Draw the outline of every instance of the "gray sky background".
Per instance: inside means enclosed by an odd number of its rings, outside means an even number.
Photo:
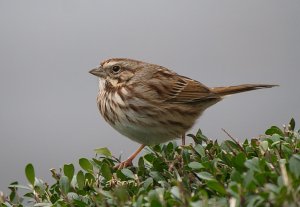
[[[101,1],[97,0],[83,1],[68,0],[62,1],[53,0],[49,1],[11,1],[0,0],[0,98],[0,190],[5,191],[9,183],[16,180],[26,185],[24,170],[25,165],[30,162],[34,164],[37,176],[53,183],[49,170],[70,162],[76,163],[80,157],[94,157],[93,149],[100,147],[108,147],[117,156],[122,152],[125,159],[138,145],[114,131],[101,117],[96,106],[96,96],[98,89],[98,79],[87,72],[102,60],[113,57],[125,57],[142,60],[165,66],[183,75],[191,77],[211,87],[247,83],[262,83],[281,84],[278,88],[262,90],[231,96],[207,110],[191,132],[195,132],[200,127],[209,138],[222,140],[228,138],[220,129],[225,128],[234,136],[241,140],[257,136],[270,126],[286,124],[292,116],[300,123],[299,90],[300,64],[300,0],[253,0],[249,1],[233,0],[223,1],[209,0],[177,1],[173,0],[159,1]]]

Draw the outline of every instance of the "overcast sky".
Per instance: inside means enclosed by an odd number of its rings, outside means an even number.
[[[64,0],[40,1],[36,0],[18,1],[0,0],[0,98],[0,190],[5,191],[10,182],[17,180],[26,185],[24,166],[30,162],[34,164],[37,176],[53,183],[48,169],[61,167],[65,163],[76,163],[80,157],[94,157],[93,149],[106,146],[117,156],[123,153],[124,159],[139,146],[112,129],[99,114],[96,104],[96,96],[98,89],[98,79],[87,72],[101,61],[113,57],[127,57],[165,66],[181,74],[195,79],[211,87],[247,83],[262,83],[279,84],[280,87],[245,93],[231,96],[207,110],[191,131],[195,132],[200,127],[209,138],[222,140],[228,138],[220,129],[225,128],[234,136],[240,140],[257,136],[263,133],[269,126],[286,124],[292,116],[300,123],[299,79],[300,75],[300,0],[253,0],[249,1],[233,0],[222,1],[210,0],[177,1],[173,0],[159,1],[104,1],[94,0],[86,1]]]

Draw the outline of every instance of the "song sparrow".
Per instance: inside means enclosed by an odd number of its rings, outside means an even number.
[[[126,167],[146,145],[151,145],[165,142],[177,138],[181,137],[184,145],[185,134],[193,125],[198,117],[202,114],[205,109],[222,100],[223,97],[227,95],[237,93],[264,88],[269,88],[276,85],[256,84],[247,84],[235,86],[209,88],[197,81],[180,75],[164,67],[135,60],[122,58],[113,58],[103,62],[89,73],[99,77],[99,92],[97,98],[97,103],[100,113],[104,118],[112,127],[125,136],[141,144],[141,147],[125,161],[119,164],[118,167]]]

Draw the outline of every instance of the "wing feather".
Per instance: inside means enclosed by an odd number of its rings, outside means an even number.
[[[220,96],[213,92],[207,87],[201,83],[192,79],[182,76],[168,70],[168,69],[163,68],[158,70],[148,82],[149,86],[156,92],[156,94],[160,100],[171,103],[194,103],[213,100],[220,99]]]

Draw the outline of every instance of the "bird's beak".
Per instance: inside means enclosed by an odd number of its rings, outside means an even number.
[[[95,68],[89,71],[90,74],[91,72],[91,74],[96,76],[99,77],[104,77],[105,73],[102,68],[103,67],[99,67]]]

